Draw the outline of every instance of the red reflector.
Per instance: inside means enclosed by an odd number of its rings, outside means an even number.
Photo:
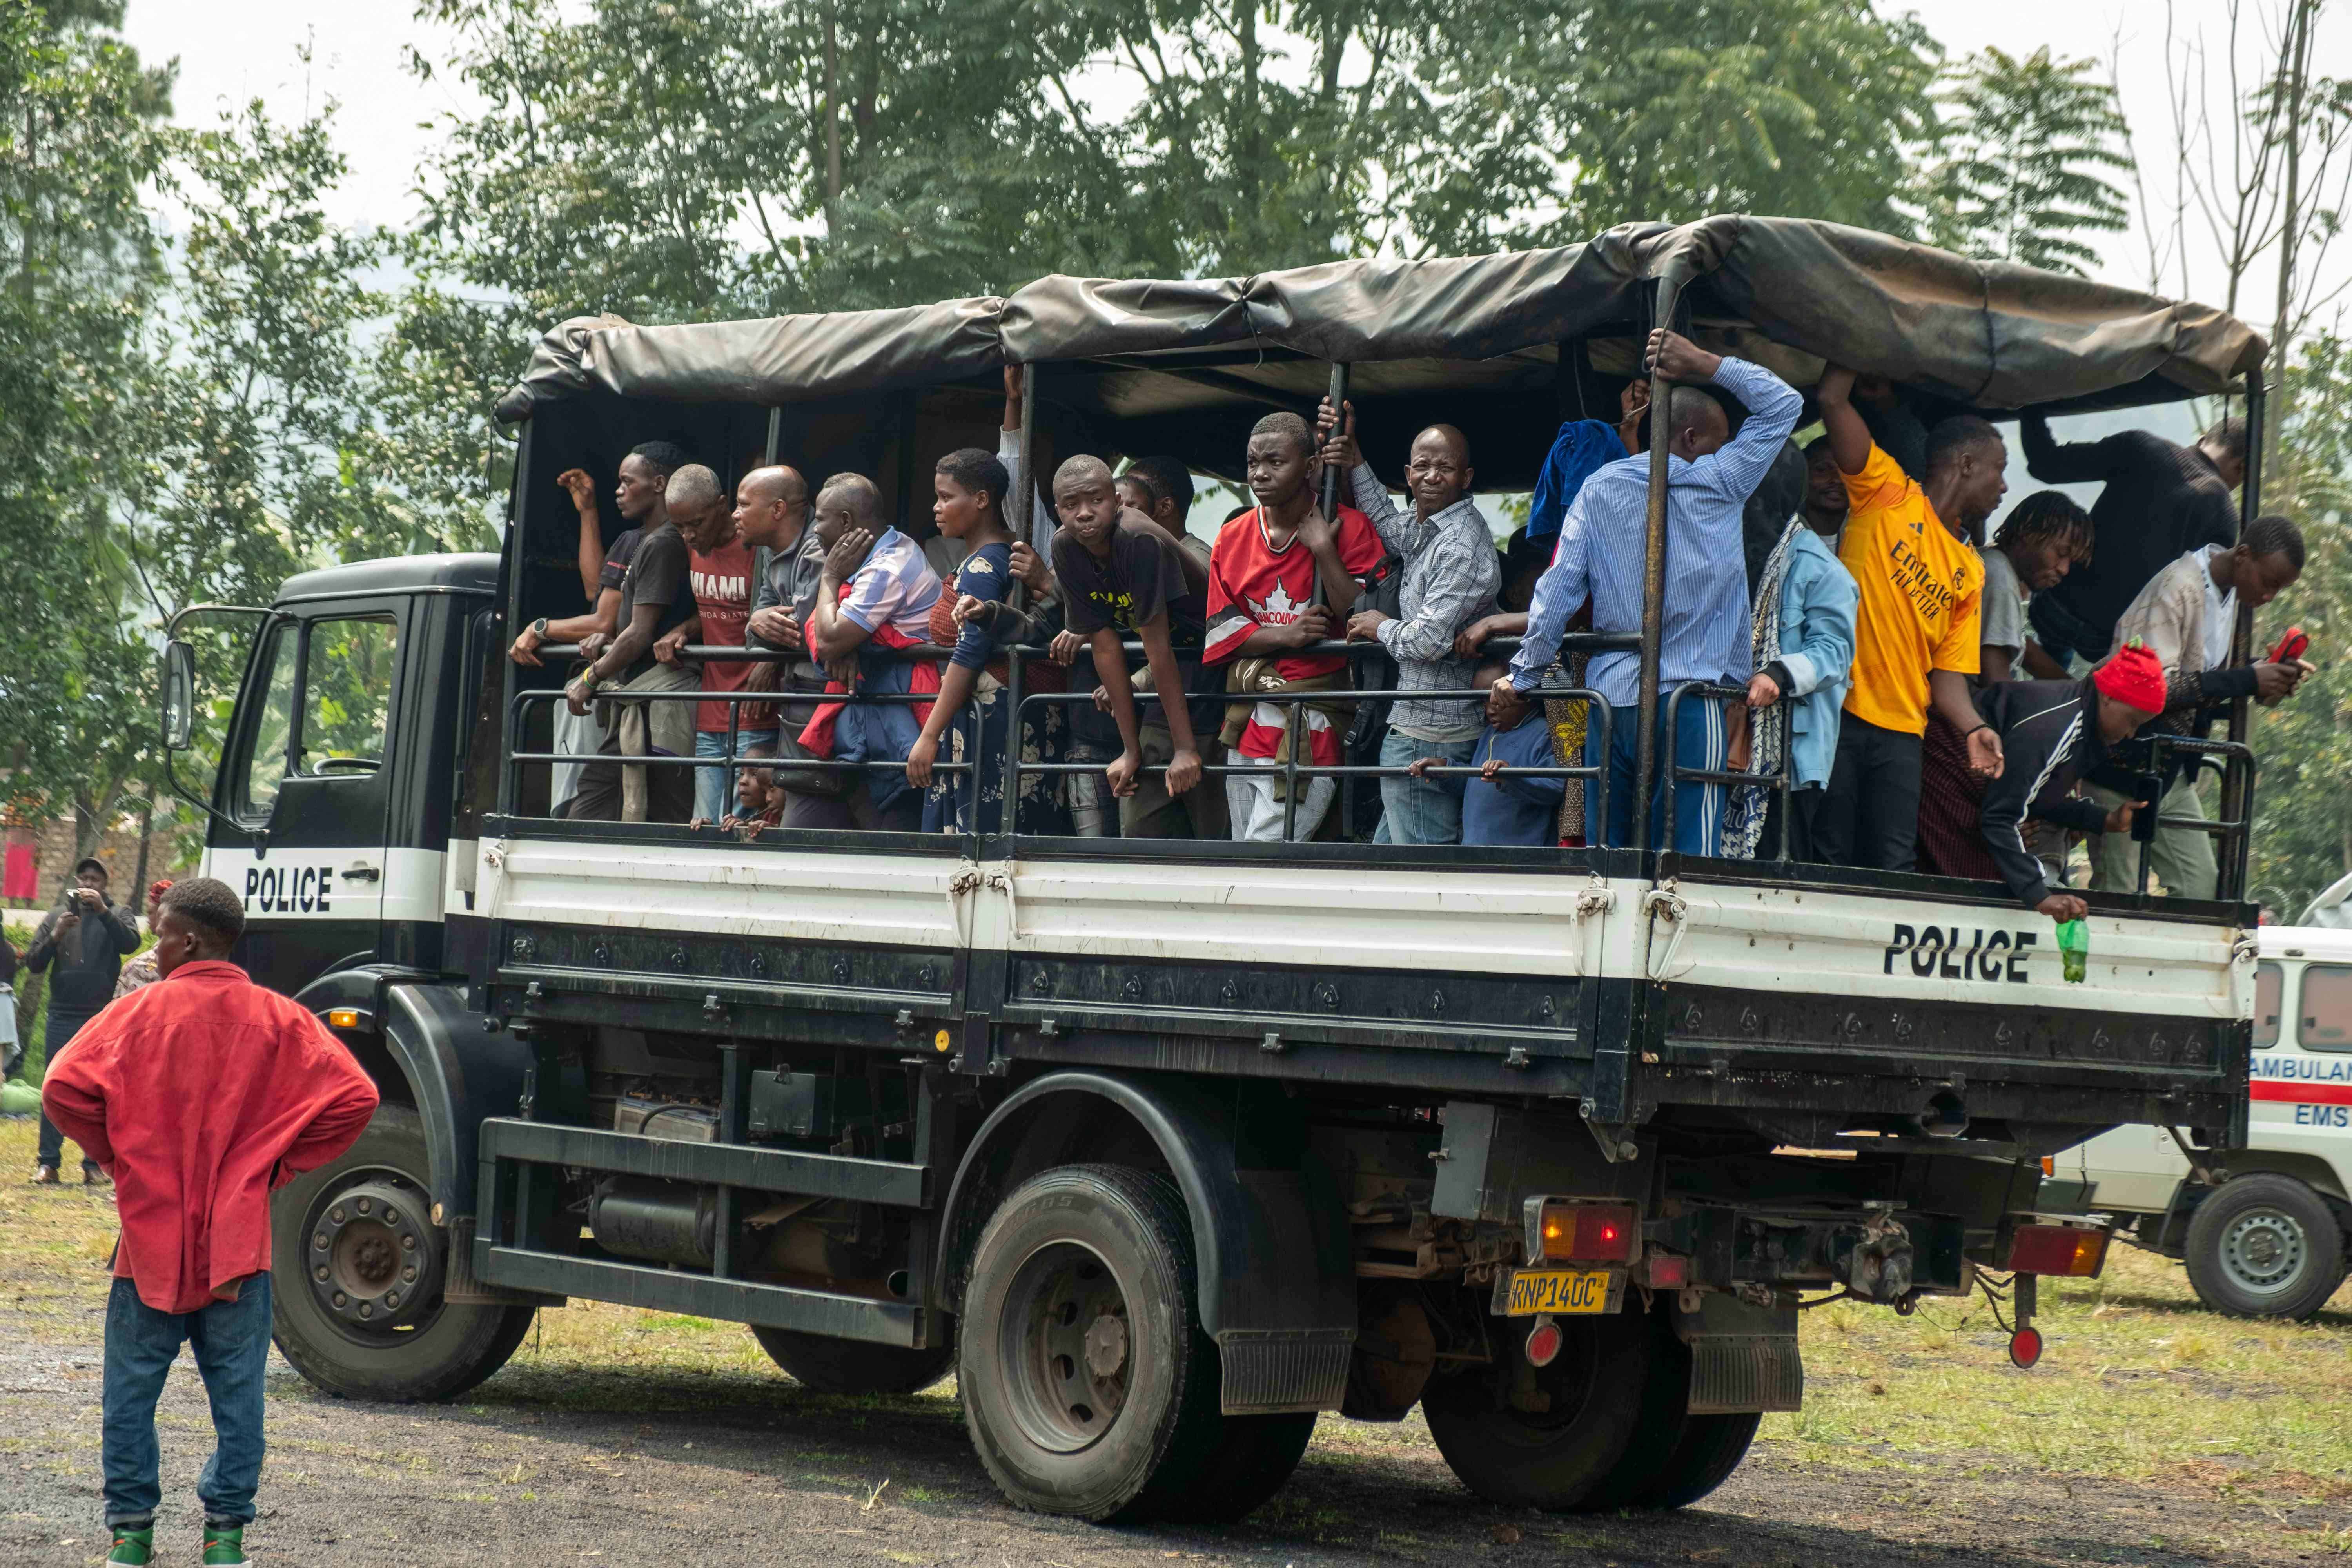
[[[2013,1364],[2021,1370],[2030,1369],[2037,1363],[2042,1355],[2043,1348],[2042,1337],[2038,1330],[2029,1327],[2018,1330],[2012,1336],[2009,1347],[2009,1355]]]
[[[1689,1279],[1689,1259],[1681,1256],[1654,1251],[1646,1258],[1644,1265],[1645,1283],[1654,1289],[1680,1289],[1687,1286]]]
[[[1632,1205],[1607,1204],[1553,1203],[1544,1205],[1541,1218],[1542,1254],[1545,1258],[1595,1261],[1626,1261],[1633,1256],[1638,1239],[1638,1220]]]
[[[2095,1278],[2102,1270],[2108,1240],[2105,1231],[2059,1226],[2027,1225],[2017,1227],[2012,1239],[2008,1267],[2013,1271],[2063,1278]]]
[[[1540,1319],[1530,1331],[1526,1343],[1526,1358],[1532,1366],[1540,1367],[1549,1365],[1559,1354],[1564,1343],[1564,1333],[1557,1323],[1548,1317]]]

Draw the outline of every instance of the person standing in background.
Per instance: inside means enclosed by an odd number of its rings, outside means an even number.
[[[154,949],[152,944],[124,965],[115,985],[112,998],[117,1001],[160,978]],[[155,931],[163,896],[174,885],[171,879],[163,879],[152,883],[148,891],[146,917],[150,936]]]
[[[76,884],[43,922],[25,957],[26,967],[33,973],[50,972],[44,1049],[52,1063],[79,1031],[112,1000],[123,956],[135,951],[141,942],[135,917],[129,909],[110,903],[106,895],[110,879],[103,863],[87,857],[75,866]],[[58,1128],[45,1112],[40,1124],[34,1185],[58,1185],[63,1140]],[[104,1184],[108,1177],[86,1149],[82,1164],[84,1184]]]

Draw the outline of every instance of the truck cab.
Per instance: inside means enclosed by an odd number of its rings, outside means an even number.
[[[2082,1187],[2063,1201],[2120,1217],[2125,1237],[2186,1263],[2192,1286],[2207,1306],[2234,1316],[2307,1318],[2326,1302],[2345,1279],[2348,1228],[2352,1228],[2352,930],[2311,926],[2259,928],[2247,1135],[2242,1147],[2208,1152],[2185,1151],[2165,1128],[2120,1126],[2053,1159],[2053,1175]]]
[[[247,901],[247,931],[236,958],[257,981],[298,997],[334,974],[381,968],[438,973],[444,959],[445,914],[473,872],[460,784],[474,714],[467,700],[488,649],[499,568],[494,554],[449,554],[355,563],[295,575],[257,623],[210,803],[213,816],[202,869],[237,889]]]

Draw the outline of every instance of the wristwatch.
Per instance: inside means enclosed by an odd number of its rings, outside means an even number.
[[[531,622],[530,629],[535,637],[543,640],[547,637],[549,631],[549,617],[542,616]]]

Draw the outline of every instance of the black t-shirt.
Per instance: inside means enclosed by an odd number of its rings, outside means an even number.
[[[653,632],[656,640],[696,615],[698,606],[689,586],[690,552],[676,526],[667,523],[642,535],[622,586],[616,636],[628,630],[639,603],[662,606]],[[656,665],[650,647],[620,677],[624,682],[637,679]]]
[[[1206,613],[1205,595],[1187,589],[1181,548],[1162,530],[1123,518],[1112,537],[1108,560],[1097,559],[1066,526],[1056,531],[1051,542],[1052,566],[1065,591],[1068,628],[1084,636],[1108,625],[1127,634],[1166,609],[1173,645],[1198,649],[1202,640]]]
[[[1200,660],[1206,620],[1206,595],[1187,586],[1181,549],[1172,538],[1155,526],[1124,518],[1111,538],[1108,560],[1097,559],[1066,526],[1055,532],[1050,543],[1051,563],[1063,590],[1066,626],[1083,637],[1108,626],[1128,635],[1165,610],[1182,681],[1195,699],[1191,708],[1197,739],[1205,738],[1222,719],[1223,668],[1202,670]],[[1147,703],[1139,720],[1149,723],[1160,718],[1157,703]],[[1074,666],[1074,686],[1085,676]]]
[[[643,530],[632,526],[614,538],[608,548],[600,575],[600,592],[607,589],[617,590],[623,587],[626,574],[643,537]]]

